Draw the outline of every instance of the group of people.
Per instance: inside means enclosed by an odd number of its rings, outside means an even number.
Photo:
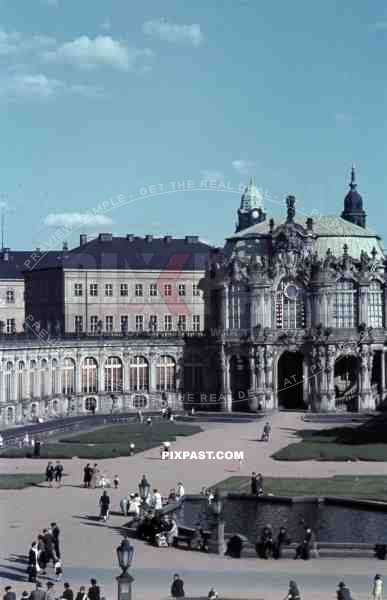
[[[174,545],[174,541],[178,534],[178,526],[172,515],[161,516],[157,512],[146,514],[137,527],[137,538],[147,542],[157,547],[166,547]]]
[[[46,591],[41,582],[37,580],[35,589],[31,593],[24,591],[21,596],[21,600],[102,600],[100,589],[95,579],[91,579],[89,588],[87,592],[85,586],[81,586],[75,595],[69,583],[65,582],[63,585],[63,590],[60,592],[55,590],[55,583],[49,580],[46,584]],[[5,586],[5,593],[2,600],[16,600],[16,595],[11,586]]]
[[[255,546],[256,552],[258,557],[264,559],[272,558],[279,559],[282,557],[282,551],[284,546],[289,544],[290,542],[288,537],[286,528],[282,526],[279,531],[276,540],[274,540],[272,526],[268,523],[262,530],[261,535]]]
[[[97,463],[95,463],[92,466],[89,462],[83,469],[83,487],[86,488],[109,488],[113,486],[116,489],[118,489],[120,482],[118,475],[114,475],[112,482],[104,473],[101,473]]]
[[[372,600],[383,600],[383,579],[381,575],[377,574],[374,578],[371,589],[371,594]],[[344,582],[339,582],[336,594],[337,600],[353,600],[353,598],[350,590]],[[301,595],[297,583],[293,580],[289,582],[289,589],[287,594],[284,600],[301,600]]]
[[[54,481],[57,487],[61,486],[64,468],[59,459],[55,464],[51,461],[48,462],[46,469],[46,481],[49,485],[49,487],[53,487]]]
[[[44,529],[42,533],[37,536],[37,541],[33,541],[28,553],[28,564],[27,569],[28,581],[36,583],[38,574],[46,575],[47,566],[51,563],[54,569],[56,578],[59,580],[63,573],[61,560],[60,543],[60,531],[57,524],[53,522],[48,529]]]
[[[251,482],[250,486],[251,490],[251,494],[255,496],[259,496],[264,495],[264,486],[263,477],[261,473],[256,474],[255,472],[252,472],[251,478]]]

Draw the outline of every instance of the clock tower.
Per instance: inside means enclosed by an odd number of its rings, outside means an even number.
[[[266,220],[266,215],[263,209],[263,198],[260,192],[255,185],[255,177],[251,177],[248,186],[246,187],[241,199],[240,207],[238,210],[238,221],[236,227],[236,232],[238,232]]]

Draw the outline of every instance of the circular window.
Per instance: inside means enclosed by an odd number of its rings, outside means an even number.
[[[147,405],[147,399],[145,396],[138,394],[136,394],[133,398],[133,407],[136,409],[141,409],[146,407]]]
[[[297,286],[295,284],[291,283],[286,286],[286,287],[284,291],[286,297],[291,300],[296,300],[299,294],[299,290]]]

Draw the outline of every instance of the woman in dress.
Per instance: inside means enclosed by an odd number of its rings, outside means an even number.
[[[96,462],[93,466],[92,471],[90,485],[92,488],[96,488],[97,486],[99,475],[100,472],[98,468],[98,464],[97,466]]]

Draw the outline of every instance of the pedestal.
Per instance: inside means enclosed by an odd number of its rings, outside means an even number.
[[[132,600],[132,583],[134,582],[134,578],[128,573],[124,573],[117,577],[118,600]]]
[[[224,521],[220,519],[217,523],[213,531],[209,540],[208,547],[209,552],[221,555],[224,555],[226,548],[224,536],[224,531],[225,525]]]

